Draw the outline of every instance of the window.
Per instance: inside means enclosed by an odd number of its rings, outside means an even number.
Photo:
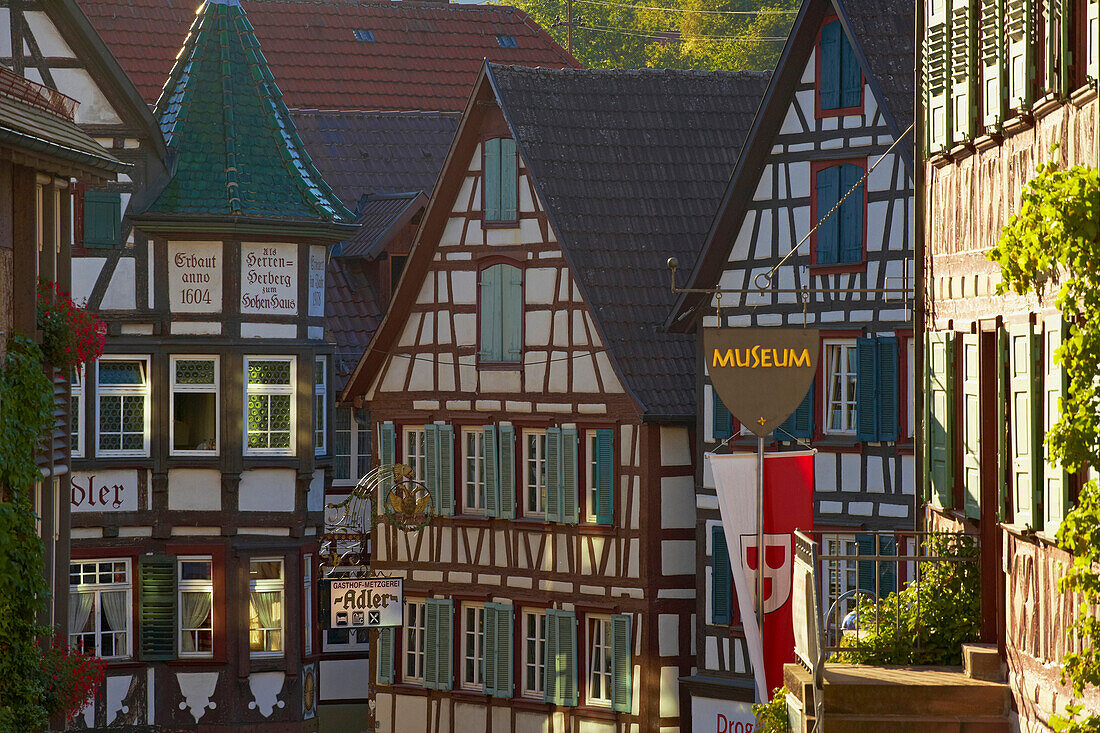
[[[612,644],[610,619],[606,617],[595,617],[589,616],[588,621],[589,655],[587,696],[589,704],[610,707],[612,700]]]
[[[405,428],[404,433],[405,438],[404,449],[404,462],[414,470],[414,480],[421,482],[426,482],[428,478],[427,463],[426,432],[425,428]]]
[[[825,347],[825,409],[824,432],[828,434],[856,434],[857,404],[857,350],[855,341],[844,342],[826,342]]]
[[[858,60],[838,19],[834,19],[822,26],[819,42],[818,91],[819,111],[847,110],[862,105],[862,78]]]
[[[295,422],[294,392],[295,376],[295,361],[293,357],[245,357],[247,407],[246,424],[247,433],[246,454],[293,455],[293,429]]]
[[[372,30],[366,29],[355,29],[353,33],[355,40],[362,42],[373,42],[376,40]]]
[[[314,444],[315,454],[320,455],[326,453],[327,449],[326,439],[327,435],[327,357],[316,357],[314,373]]]
[[[508,35],[497,35],[496,38],[498,45],[502,48],[518,48],[517,42],[514,36]]]
[[[711,527],[712,548],[711,553],[712,560],[711,571],[711,595],[710,600],[711,622],[716,625],[734,625],[737,608],[733,589],[732,572],[728,546],[723,527],[716,525]]]
[[[452,599],[427,599],[424,606],[425,618],[425,645],[424,686],[430,689],[438,689],[451,690],[453,678],[452,664],[453,622],[454,611]]]
[[[304,554],[303,559],[303,632],[304,646],[303,653],[308,656],[313,652],[313,610],[314,606],[313,593],[312,568],[313,554]]]
[[[547,469],[546,451],[547,447],[547,439],[545,430],[524,430],[525,497],[526,514],[536,516],[544,514],[546,505]]]
[[[97,393],[98,453],[102,455],[137,456],[147,456],[149,445],[149,404],[150,390],[148,374],[149,361],[147,357],[141,358],[101,357],[97,363]]]
[[[333,469],[335,485],[353,485],[370,470],[371,450],[370,442],[371,434],[368,426],[360,425],[352,408],[341,408],[334,409]]]
[[[483,184],[484,218],[485,222],[517,222],[517,198],[518,184],[516,144],[512,138],[496,138],[485,141],[483,145],[483,161],[484,167]]]
[[[71,416],[71,455],[75,458],[83,457],[85,447],[84,442],[85,432],[83,428],[84,413],[83,411],[85,390],[82,370],[78,368],[72,371],[70,380],[71,388]]]
[[[250,561],[249,602],[249,638],[250,652],[252,657],[281,656],[283,652],[283,605],[284,601],[283,570],[283,562],[279,559],[259,559]]]
[[[523,613],[523,630],[524,640],[523,663],[523,695],[542,699],[545,692],[546,644],[546,613],[540,610],[536,611],[528,610]]]
[[[486,509],[486,478],[485,435],[483,429],[467,429],[462,431],[463,438],[464,478],[464,494],[463,505],[465,510],[471,513],[484,513]]]
[[[171,362],[172,386],[171,416],[172,454],[214,455],[218,452],[219,420],[218,394],[219,386],[218,359],[214,357],[172,357]]]
[[[614,480],[613,472],[614,454],[612,447],[613,433],[610,429],[586,431],[586,468],[585,472],[586,494],[586,522],[609,526],[613,521],[613,502]]]
[[[178,585],[180,624],[179,653],[180,657],[210,657],[213,653],[213,599],[212,560],[208,557],[181,557],[178,561]]]
[[[480,691],[483,687],[484,679],[485,653],[485,610],[482,604],[463,604],[462,631],[462,658],[463,664],[462,685],[463,689],[475,689]]]
[[[858,587],[858,568],[857,561],[853,559],[833,559],[839,556],[854,556],[858,554],[858,548],[855,539],[850,537],[826,538],[824,562],[827,566],[825,597],[825,605],[822,611],[828,615],[831,609],[833,614],[825,619],[826,628],[838,628],[846,615],[856,608],[859,598],[854,594],[840,602],[837,608],[833,610],[833,604],[838,602],[842,595]]]
[[[405,619],[404,632],[405,636],[404,653],[404,663],[402,677],[405,682],[424,682],[425,644],[425,631],[426,627],[425,604],[423,600],[407,600],[405,604]]]
[[[114,247],[119,244],[121,237],[121,197],[119,192],[86,190],[83,195],[83,243],[85,247]]]
[[[819,166],[813,165],[815,180],[813,218],[821,224],[813,235],[813,265],[824,266],[859,264],[863,262],[864,237],[863,228],[865,204],[864,164],[843,163]],[[850,190],[851,192],[836,211],[832,211]]]
[[[480,333],[480,347],[479,356],[482,362],[497,363],[520,363],[522,351],[522,327],[523,309],[522,274],[520,268],[506,264],[495,264],[480,271],[480,291],[478,316]]]
[[[130,625],[132,601],[132,590],[129,559],[102,559],[70,562],[69,644],[103,659],[119,659],[131,656],[130,639]]]

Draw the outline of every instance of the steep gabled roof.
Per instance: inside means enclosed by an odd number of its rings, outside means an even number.
[[[428,196],[420,191],[367,195],[361,202],[356,218],[357,230],[353,236],[341,244],[339,251],[333,253],[342,257],[365,257],[370,258],[378,255],[396,232],[414,220],[417,214],[425,208],[428,202]]]
[[[273,72],[292,107],[324,109],[461,110],[485,59],[524,65],[556,67],[577,66],[577,62],[521,10],[499,5],[453,5],[441,2],[357,0],[248,0],[244,5],[265,48]],[[150,105],[156,100],[198,4],[197,0],[78,0],[85,12]]]

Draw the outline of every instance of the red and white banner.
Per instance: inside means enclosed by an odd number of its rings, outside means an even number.
[[[794,533],[796,529],[811,530],[813,525],[813,451],[789,451],[764,454],[764,554],[764,622],[762,635],[757,623],[756,606],[758,548],[757,529],[758,461],[757,453],[705,454],[713,477],[730,557],[738,606],[756,682],[758,702],[768,700],[772,690],[783,684],[783,664],[795,661],[791,598],[794,551]]]

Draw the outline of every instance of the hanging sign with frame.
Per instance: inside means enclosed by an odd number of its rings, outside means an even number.
[[[349,579],[334,579],[330,581],[330,609],[329,628],[372,628],[401,626],[403,621],[403,578],[353,578]]]

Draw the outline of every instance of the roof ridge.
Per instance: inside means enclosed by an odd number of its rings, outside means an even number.
[[[662,68],[626,69],[620,68],[566,68],[534,67],[517,64],[504,64],[489,61],[488,66],[497,69],[515,72],[564,76],[568,75],[585,76],[626,76],[630,75],[645,76],[670,75],[699,76],[709,76],[761,78],[771,75],[773,72],[769,70],[717,70]]]

